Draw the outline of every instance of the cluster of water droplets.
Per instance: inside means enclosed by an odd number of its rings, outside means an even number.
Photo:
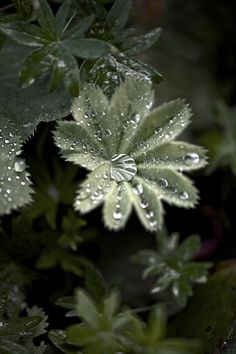
[[[154,212],[145,198],[144,193],[144,188],[142,183],[138,182],[137,182],[132,185],[132,189],[134,194],[139,197],[139,205],[142,210],[143,208],[144,214],[149,224],[149,227],[152,229],[156,229],[157,225],[157,221],[155,217],[155,212]]]
[[[6,213],[11,208],[15,208],[19,205],[16,204],[23,204],[24,200],[22,190],[29,185],[29,180],[25,172],[26,166],[24,159],[19,156],[21,152],[20,148],[20,144],[17,137],[14,133],[10,131],[8,126],[3,126],[5,127],[0,128],[0,143],[2,150],[1,158],[0,163],[1,168],[0,183],[0,205],[5,206]],[[12,125],[9,123],[10,127]]]
[[[148,156],[141,164],[146,167],[154,167],[166,165],[168,168],[168,166],[172,166],[176,168],[180,171],[183,171],[186,167],[188,168],[192,166],[198,166],[201,161],[199,154],[195,152],[190,152],[186,153],[186,152],[179,154],[179,156],[172,157],[172,153],[170,151],[170,154],[166,153],[158,154],[157,150],[155,154],[148,154]],[[180,145],[180,148],[184,148],[184,145]],[[145,156],[147,156],[147,153],[145,153]]]
[[[119,184],[117,188],[117,201],[115,207],[115,209],[112,214],[113,218],[117,224],[120,223],[121,220],[123,215],[121,209],[121,204],[120,204],[122,197],[122,192],[123,188],[126,188],[121,184]]]
[[[95,181],[89,181],[82,186],[77,196],[76,201],[76,206],[83,209],[83,207],[87,208],[91,205],[98,204],[103,201],[105,195],[108,190],[109,190],[110,186],[110,182],[109,173],[105,170],[102,174],[98,172],[97,174],[95,169]]]
[[[158,181],[158,185],[162,190],[164,193],[165,195],[165,191],[168,194],[178,197],[180,200],[184,201],[188,201],[190,197],[188,192],[184,190],[179,190],[179,189],[176,183],[175,185],[169,183],[169,181],[165,178],[159,178]]]

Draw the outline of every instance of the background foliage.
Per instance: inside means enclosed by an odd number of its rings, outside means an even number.
[[[0,97],[0,219],[0,354],[54,354],[59,353],[76,354],[127,353],[138,354],[233,353],[235,349],[235,224],[234,211],[235,189],[235,120],[236,81],[235,22],[236,8],[234,2],[169,0],[148,1],[110,0],[37,1],[3,0],[0,10]],[[199,204],[192,210],[179,209],[165,205],[165,228],[152,235],[143,229],[132,211],[128,195],[123,195],[122,213],[126,216],[119,226],[111,217],[114,212],[118,213],[116,198],[119,192],[114,184],[107,197],[103,214],[105,223],[111,229],[120,229],[117,233],[105,230],[99,209],[82,216],[78,211],[87,211],[92,208],[86,201],[79,205],[78,185],[88,188],[83,167],[93,170],[112,149],[111,142],[121,147],[120,153],[135,151],[143,138],[154,144],[149,135],[157,121],[164,123],[182,111],[187,125],[190,113],[187,104],[177,98],[185,98],[192,108],[191,123],[184,132],[184,156],[177,142],[169,142],[158,147],[160,156],[166,157],[154,162],[145,145],[141,147],[145,153],[138,161],[142,178],[151,178],[153,183],[159,181],[164,200],[184,207],[184,202],[163,191],[163,179],[174,182],[185,171],[205,166],[206,151],[195,146],[200,144],[207,149],[208,165],[203,170],[191,172],[191,178],[200,192]],[[87,134],[96,134],[95,143],[96,159],[90,159],[79,151],[74,151],[74,140]],[[125,111],[131,123],[123,137],[115,141],[109,135],[117,129],[117,138],[125,121],[116,120],[115,111],[99,126],[104,110],[110,111],[110,99],[119,113]],[[136,115],[147,116],[150,109],[155,112],[138,135],[134,134],[142,119]],[[165,175],[149,172],[153,162],[158,163],[161,172],[166,163],[172,169]],[[138,200],[131,199],[146,230],[150,228],[146,218],[138,208]],[[91,114],[89,129],[80,133],[84,113]],[[149,196],[155,212],[159,209],[159,219],[163,208],[154,200],[152,191]],[[176,130],[164,124],[165,134],[176,135]],[[195,189],[189,184],[191,199],[197,200]],[[142,188],[129,182],[125,182],[139,192]],[[140,95],[146,97],[142,103],[134,99]],[[121,166],[114,165],[113,176]],[[86,105],[88,96],[93,105]],[[191,158],[196,164],[185,163]],[[129,102],[134,103],[131,112]],[[187,186],[185,178],[182,186]]]

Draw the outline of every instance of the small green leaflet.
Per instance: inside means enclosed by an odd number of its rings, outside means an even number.
[[[203,148],[185,143],[171,141],[181,133],[188,124],[191,113],[189,107],[181,100],[172,101],[150,111],[153,104],[154,96],[150,80],[142,81],[129,78],[118,87],[110,100],[105,96],[101,90],[89,85],[82,91],[79,97],[74,100],[72,111],[75,121],[59,123],[55,136],[55,141],[65,159],[86,168],[91,171],[86,179],[80,186],[74,205],[76,210],[86,213],[105,202],[103,215],[105,224],[109,229],[116,230],[124,227],[133,205],[146,230],[155,231],[162,226],[163,220],[162,200],[187,208],[194,206],[198,199],[197,191],[188,178],[182,175],[182,171],[190,171],[205,166],[206,162]]]

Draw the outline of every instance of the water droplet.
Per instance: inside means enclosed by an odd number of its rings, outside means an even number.
[[[115,210],[113,213],[113,217],[116,221],[117,220],[121,219],[122,215],[122,214],[119,210]]]
[[[157,225],[157,221],[156,220],[152,220],[152,222],[151,220],[149,224],[151,228],[155,228]]]
[[[130,123],[135,124],[139,123],[139,122],[141,118],[140,114],[135,114],[131,117],[130,122]]]
[[[59,68],[65,68],[66,66],[65,62],[62,60],[58,60],[57,65]]]
[[[140,201],[140,207],[144,209],[146,209],[148,206],[149,205],[147,201],[143,199]]]
[[[23,172],[25,170],[26,166],[24,159],[20,158],[18,158],[15,160],[14,167],[15,172]]]
[[[118,182],[131,180],[136,174],[137,172],[137,167],[135,162],[134,159],[129,156],[125,154],[117,154],[112,157],[111,162],[110,174],[111,178],[112,179],[116,180]]]
[[[198,154],[193,152],[194,153],[189,153],[185,156],[184,160],[187,165],[195,165],[199,163],[200,159],[199,155]]]
[[[7,139],[6,138],[4,142],[6,143],[4,144],[9,144],[11,142]]]
[[[162,178],[159,179],[159,184],[161,188],[167,188],[168,186],[168,181],[166,179]]]
[[[151,210],[150,210],[146,212],[145,215],[147,219],[150,219],[154,217],[154,212]]]
[[[134,185],[133,188],[132,187],[134,193],[138,195],[141,195],[143,192],[143,185],[139,183],[138,183]]]
[[[189,199],[189,195],[186,191],[182,191],[184,192],[181,192],[179,196],[180,198],[180,199],[184,200],[188,200]]]

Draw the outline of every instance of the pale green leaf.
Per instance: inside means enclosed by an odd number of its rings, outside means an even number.
[[[97,332],[89,327],[88,327],[83,324],[77,324],[69,326],[66,330],[66,342],[72,345],[81,346],[85,346],[91,342],[92,342]]]
[[[81,289],[77,291],[76,296],[77,303],[76,306],[76,310],[78,314],[79,317],[92,328],[96,328],[98,326],[99,320],[99,315],[97,307],[94,301],[93,300],[84,290]]]
[[[189,208],[194,206],[198,200],[198,193],[191,180],[184,176],[179,172],[177,172],[169,168],[144,168],[140,167],[139,172],[140,176],[147,180],[148,183],[152,185],[155,189],[158,196],[167,201],[168,203],[183,207]]]
[[[57,129],[54,134],[54,139],[57,146],[61,149],[63,157],[67,160],[82,166],[90,170],[92,170],[99,165],[104,162],[103,158],[99,156],[100,147],[98,143],[88,133],[82,126],[78,125],[73,122],[60,122]]]
[[[191,235],[191,236],[184,240],[181,244],[178,249],[178,254],[180,258],[186,261],[194,258],[197,254],[200,248],[201,244],[201,240],[199,236],[197,235]]]
[[[131,200],[129,196],[127,188],[128,188],[127,184],[124,182],[118,185],[114,184],[113,186],[107,194],[104,203],[103,214],[104,222],[108,229],[114,230],[118,230],[124,227],[131,212],[131,206],[132,208]]]
[[[30,188],[31,183],[29,179],[29,175],[26,170],[26,164],[24,160],[17,156],[20,154],[22,145],[19,136],[15,136],[15,127],[12,128],[12,124],[9,124],[9,121],[6,121],[4,125],[1,126],[0,131],[1,146],[0,165],[0,214],[8,214],[12,209],[16,209],[32,201],[30,194],[34,191]],[[1,118],[5,118],[2,115]]]
[[[157,164],[159,168],[165,167],[172,168],[176,170],[184,171],[188,171],[196,169],[203,167],[207,164],[205,156],[205,150],[198,146],[182,142],[170,142],[159,146],[156,146],[152,149],[147,151],[140,155],[136,160],[139,163],[140,167],[154,168]]]
[[[154,187],[149,184],[143,179],[139,177],[135,177],[133,180],[133,184],[128,186],[129,190],[129,194],[135,209],[137,213],[139,218],[143,224],[146,229],[150,231],[155,231],[161,227],[163,222],[163,213],[162,206],[159,200],[159,198]]]
[[[113,315],[115,315],[117,311],[118,312],[120,305],[121,300],[120,297],[120,293],[116,290],[112,290],[104,300],[104,314],[111,322]]]
[[[117,136],[116,149],[119,149],[119,152],[125,152],[127,146],[130,142],[130,140],[136,132],[138,127],[142,125],[143,117],[146,116],[149,110],[153,103],[154,96],[151,90],[151,83],[148,81],[143,81],[127,79],[124,83],[117,88],[113,96],[112,95],[110,110],[112,119],[114,126],[113,131],[115,136]]]
[[[79,189],[77,193],[77,196],[74,203],[75,209],[83,213],[86,213],[92,210],[98,206],[103,202],[106,195],[113,185],[115,185],[115,181],[112,181],[108,173],[108,163],[104,163],[99,166],[92,171],[87,177],[85,181],[81,184]]]
[[[104,145],[104,156],[108,157],[113,144],[114,136],[111,134],[114,127],[113,119],[112,121],[109,110],[109,105],[108,101],[106,97],[101,90],[94,87],[88,84],[81,92],[78,98],[74,98],[72,106],[72,113],[75,120],[94,137],[97,142]]]
[[[133,156],[137,157],[144,152],[154,148],[155,145],[160,145],[174,139],[177,136],[185,129],[189,122],[191,116],[191,112],[188,106],[184,101],[179,99],[171,102],[165,103],[154,110],[147,115],[143,121],[139,126],[137,130],[133,140],[129,147],[128,152],[133,151]]]
[[[167,320],[165,311],[163,307],[164,306],[156,306],[151,312],[148,319],[148,324],[147,333],[150,337],[150,341],[154,343],[158,340],[165,337],[167,328]]]

